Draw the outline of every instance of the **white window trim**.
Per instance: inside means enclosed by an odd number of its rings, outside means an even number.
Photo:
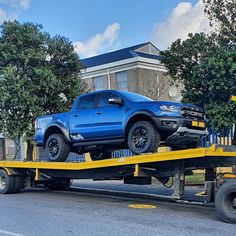
[[[109,74],[111,74],[123,71],[128,70],[139,68],[146,69],[163,72],[167,72],[168,71],[163,64],[153,64],[142,62],[137,62],[135,63],[127,64],[123,64],[114,68],[109,68]],[[82,72],[81,77],[83,79],[92,78],[90,77],[95,77],[103,75],[107,75],[107,72],[108,68],[104,69],[106,70],[99,70],[89,71],[91,72],[86,71]]]

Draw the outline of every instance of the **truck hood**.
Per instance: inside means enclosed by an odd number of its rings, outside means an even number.
[[[137,102],[137,104],[141,105],[139,104],[150,106],[162,106],[160,105],[172,106],[172,105],[180,107],[190,107],[200,110],[198,111],[203,111],[203,108],[200,107],[192,104],[188,104],[176,102],[166,101],[146,101],[140,102],[141,101]],[[136,103],[135,101],[134,103]]]

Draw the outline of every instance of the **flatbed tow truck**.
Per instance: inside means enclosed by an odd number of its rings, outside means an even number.
[[[152,176],[158,179],[165,184],[171,176],[174,180],[174,192],[171,199],[181,200],[184,194],[185,180],[185,176],[195,169],[214,169],[218,167],[231,167],[236,164],[236,150],[235,146],[218,146],[214,145],[209,148],[200,148],[141,155],[86,162],[60,162],[26,161],[10,161],[4,160],[0,161],[0,193],[4,194],[11,193],[19,193],[23,187],[34,187],[42,184],[52,189],[62,189],[70,186],[71,179],[97,179],[110,180],[118,179],[123,180],[127,184],[151,184]],[[214,203],[218,214],[222,220],[231,223],[236,223],[236,173],[229,173],[219,176],[211,175],[205,183],[206,194],[205,203]]]

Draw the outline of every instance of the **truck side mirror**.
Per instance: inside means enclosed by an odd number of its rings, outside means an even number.
[[[109,104],[123,105],[124,102],[123,101],[121,98],[109,98],[108,103],[109,101]]]

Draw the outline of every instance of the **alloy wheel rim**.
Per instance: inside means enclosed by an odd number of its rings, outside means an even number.
[[[48,149],[51,156],[54,157],[58,155],[59,151],[59,144],[57,139],[51,139],[48,144]]]
[[[231,193],[226,197],[225,201],[226,199],[225,203],[227,207],[230,212],[235,213],[236,211],[236,193]]]
[[[95,159],[101,159],[102,157],[102,152],[98,153],[95,153],[94,155]]]
[[[139,128],[137,128],[134,132],[132,138],[133,145],[138,149],[144,149],[146,147],[148,139],[147,133],[146,129],[145,129],[141,127]]]

